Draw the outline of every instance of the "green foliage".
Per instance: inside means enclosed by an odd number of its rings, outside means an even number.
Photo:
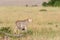
[[[10,27],[1,27],[0,30],[0,36],[3,36],[4,38],[5,34],[6,33],[11,33],[11,31]]]
[[[44,6],[47,6],[47,3],[45,2],[44,1],[42,5]]]
[[[45,5],[48,6],[58,6],[59,8],[60,4],[60,0],[51,0],[47,3],[45,2],[44,1],[42,5],[45,6]]]
[[[53,6],[54,4],[55,3],[50,1],[46,4],[49,6]]]
[[[33,34],[33,31],[32,30],[28,30],[27,33],[31,35]]]
[[[0,30],[0,31],[8,33],[11,33],[11,31],[10,27],[2,27]]]
[[[59,8],[60,5],[60,1],[56,1],[54,5],[54,6],[58,6]]]
[[[21,33],[25,36],[28,35],[33,35],[33,31],[31,30],[27,30],[27,32],[25,32]]]

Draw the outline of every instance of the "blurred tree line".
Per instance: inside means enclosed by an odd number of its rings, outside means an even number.
[[[56,8],[56,6],[59,7],[60,7],[60,0],[51,0],[47,3],[48,2],[43,2],[42,5],[45,6],[55,6]]]

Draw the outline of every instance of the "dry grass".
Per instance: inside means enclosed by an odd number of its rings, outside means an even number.
[[[33,20],[33,22],[29,24],[28,29],[32,30],[33,31],[33,35],[28,35],[25,37],[19,38],[22,40],[60,40],[60,34],[59,36],[60,32],[60,8],[47,7],[43,8],[45,7],[0,7],[0,27],[11,27],[12,29],[13,31],[14,29],[14,33],[16,31],[16,27],[15,22],[18,20],[23,20],[27,18],[32,18]],[[42,9],[47,9],[47,11],[45,12],[41,11],[43,12],[38,11]],[[58,25],[58,27],[55,26]],[[18,39],[13,39],[16,40]],[[11,40],[13,40],[12,38]]]

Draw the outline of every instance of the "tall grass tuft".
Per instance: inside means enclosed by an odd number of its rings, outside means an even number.
[[[10,27],[1,27],[0,30],[0,36],[1,36],[3,40],[8,40],[8,37],[10,37],[6,35],[7,33],[11,34],[11,30]]]

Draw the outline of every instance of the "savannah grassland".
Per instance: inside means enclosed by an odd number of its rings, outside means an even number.
[[[19,39],[24,40],[60,40],[60,8],[56,7],[57,8],[53,7],[0,7],[0,27],[11,27],[13,31],[16,31],[16,23],[14,23],[18,20],[23,20],[28,18],[32,18],[33,21],[30,23],[29,22],[28,29],[29,29],[33,31],[33,35],[28,35]],[[47,11],[39,11],[43,9],[44,9]],[[10,39],[13,40],[18,40],[16,39]],[[0,40],[1,40],[1,39],[0,38]]]

